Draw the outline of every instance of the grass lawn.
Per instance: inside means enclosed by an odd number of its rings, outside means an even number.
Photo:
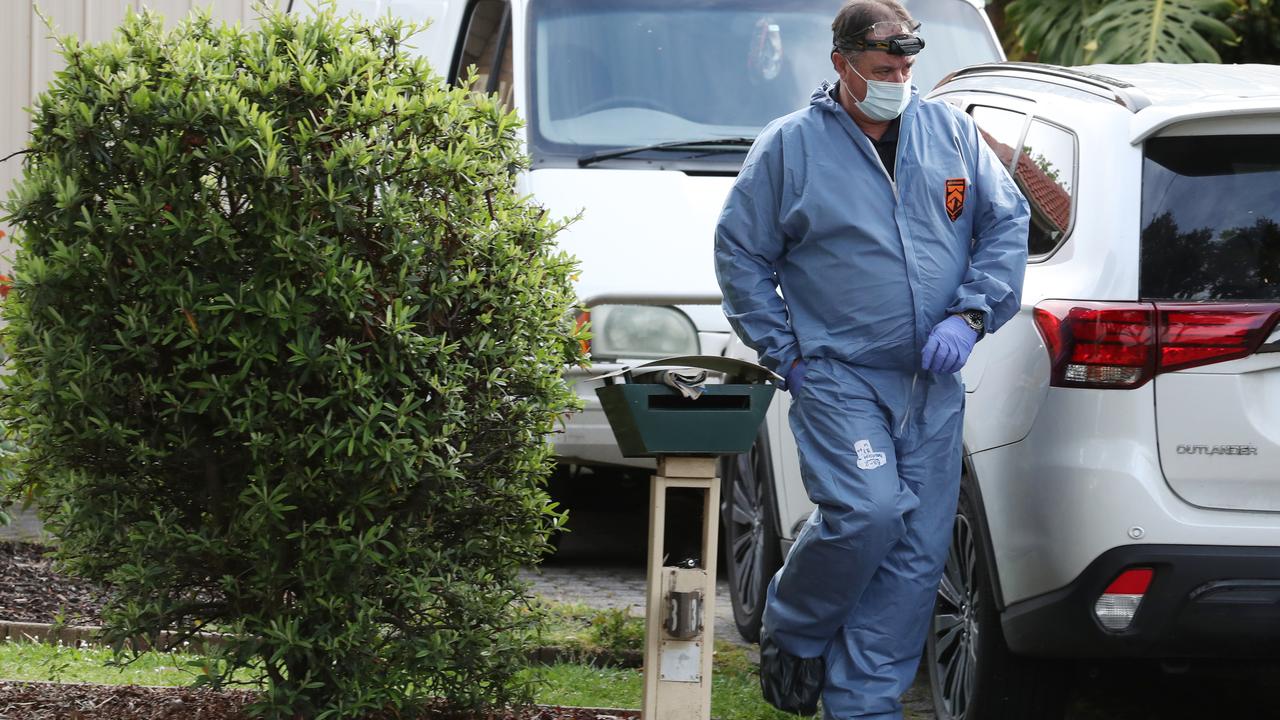
[[[141,655],[138,660],[124,667],[106,666],[113,656],[109,650],[93,648],[78,648],[40,643],[7,641],[0,644],[0,680],[71,682],[136,685],[180,686],[190,684],[198,672],[199,657],[174,653],[151,652]]]
[[[145,653],[136,661],[123,668],[105,666],[112,656],[110,650],[18,642],[0,643],[0,680],[15,680],[177,686],[190,684],[198,670],[199,657],[174,653]],[[575,664],[531,667],[524,672],[536,684],[535,701],[540,704],[597,707],[640,708],[643,683],[641,671],[633,669],[599,668]],[[716,673],[713,679],[712,714],[721,720],[782,720],[795,717],[774,711],[761,700],[754,664],[741,648],[725,644],[715,657]]]
[[[535,701],[541,704],[557,704],[594,707],[640,708],[644,677],[638,669],[598,668],[573,664],[560,664],[546,667],[533,667],[526,671],[536,682]],[[779,712],[766,704],[761,698],[755,664],[740,647],[725,644],[719,646],[714,661],[715,668],[712,683],[712,716],[721,720],[785,720],[796,716]]]

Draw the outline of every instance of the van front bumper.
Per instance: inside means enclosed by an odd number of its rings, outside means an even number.
[[[565,374],[566,382],[572,384],[583,407],[582,411],[569,416],[553,437],[556,457],[561,463],[595,466],[615,466],[653,469],[657,466],[652,458],[624,458],[619,450],[610,425],[594,390],[602,384],[596,378],[623,368],[623,364],[611,363],[599,363],[589,369],[571,368]]]

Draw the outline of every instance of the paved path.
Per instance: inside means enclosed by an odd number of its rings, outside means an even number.
[[[20,510],[16,507],[10,507],[5,510],[12,520],[11,524],[4,526],[0,526],[0,541],[34,541],[45,537],[39,521],[35,516],[33,512]]]

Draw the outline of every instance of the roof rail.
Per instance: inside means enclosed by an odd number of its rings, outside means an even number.
[[[950,74],[938,83],[937,88],[959,78],[986,74],[1032,76],[1040,76],[1042,81],[1068,80],[1104,91],[1109,98],[1133,112],[1137,112],[1151,104],[1150,100],[1141,90],[1129,83],[1102,75],[1088,72],[1078,69],[1046,64],[1022,62],[1005,62],[1003,63],[986,63],[962,68]]]

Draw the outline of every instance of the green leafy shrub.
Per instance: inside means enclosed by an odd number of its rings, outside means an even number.
[[[19,479],[15,470],[21,450],[11,438],[9,433],[0,424],[0,527],[9,526],[13,521],[12,516],[6,511],[13,508],[24,509],[30,502],[29,493],[25,497],[19,491],[20,484]]]
[[[591,619],[591,624],[600,646],[614,653],[635,652],[643,652],[645,647],[645,624],[643,618],[634,617],[624,608],[609,608],[597,612]]]
[[[1225,63],[1280,63],[1280,0],[1234,0],[1236,7],[1227,22],[1236,36],[1232,41],[1221,43],[1219,48]]]
[[[14,518],[7,512],[14,507],[21,509],[30,504],[30,493],[21,493],[19,479],[15,470],[21,450],[2,421],[0,421],[0,528],[12,524]],[[0,274],[0,304],[7,296],[11,280],[7,275]],[[2,347],[0,347],[0,366],[7,365],[7,359]],[[0,230],[0,240],[6,234]]]
[[[528,604],[527,612],[537,614],[539,622],[529,640],[529,644],[555,650],[555,659],[598,665],[603,665],[630,662],[645,649],[645,618],[632,616],[627,608],[593,608],[585,604],[550,601],[534,596]],[[544,653],[541,658],[544,663],[549,658]]]
[[[561,378],[564,365],[582,360],[570,315],[574,262],[553,248],[559,224],[514,192],[513,171],[522,166],[516,119],[488,98],[449,88],[404,46],[415,29],[389,18],[370,24],[339,20],[324,8],[313,18],[268,13],[255,31],[219,26],[200,14],[168,32],[152,15],[131,15],[111,41],[94,47],[63,40],[66,66],[38,101],[24,176],[7,206],[19,249],[4,335],[14,368],[3,389],[3,417],[26,448],[22,482],[35,489],[71,572],[111,584],[120,594],[106,614],[107,639],[217,629],[233,639],[207,666],[204,681],[223,684],[238,667],[257,672],[263,691],[257,712],[274,717],[334,718],[413,708],[430,696],[465,707],[520,699],[521,626],[534,620],[513,604],[524,592],[515,572],[545,552],[546,532],[560,518],[543,492],[554,422],[576,402]]]

